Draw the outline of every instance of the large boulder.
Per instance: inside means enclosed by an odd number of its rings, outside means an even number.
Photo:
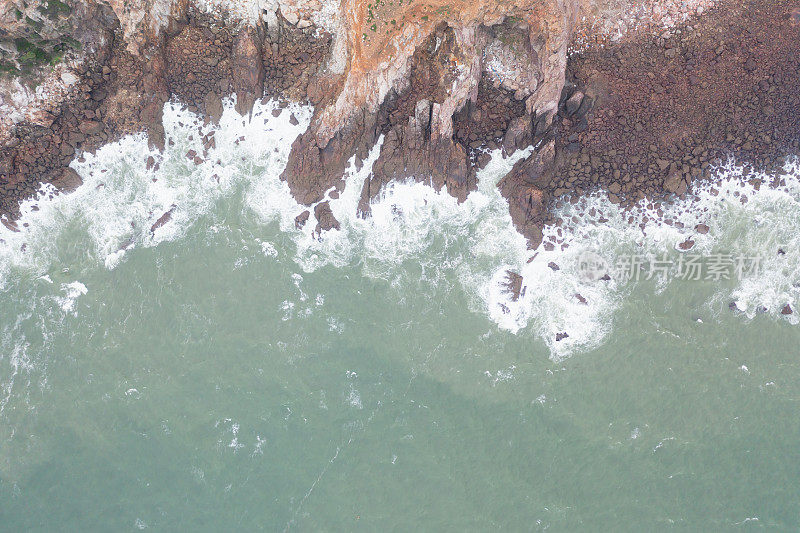
[[[52,180],[52,184],[60,190],[64,192],[71,192],[73,191],[83,184],[81,177],[74,169],[67,167],[62,171],[58,177]]]

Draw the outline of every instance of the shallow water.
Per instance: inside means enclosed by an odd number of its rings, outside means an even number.
[[[562,209],[563,226],[546,230],[556,247],[530,256],[493,185],[514,162],[496,155],[476,191],[462,205],[420,183],[397,184],[373,205],[373,217],[363,221],[354,214],[364,174],[350,171],[344,193],[331,205],[343,228],[314,240],[313,217],[303,231],[294,230],[294,217],[301,211],[278,178],[293,138],[307,126],[310,109],[293,108],[274,119],[268,102],[248,122],[228,109],[215,136],[217,146],[198,167],[184,157],[208,129],[179,108],[167,108],[165,127],[172,142],[155,170],[146,170],[147,143],[131,137],[75,164],[86,184],[73,194],[28,202],[20,233],[0,231],[0,529],[202,529],[261,528],[269,530],[434,529],[662,529],[674,525],[703,530],[753,526],[797,529],[800,372],[796,315],[781,315],[783,305],[797,306],[800,181],[793,166],[787,167],[786,186],[774,189],[742,183],[734,166],[718,169],[724,185],[700,190],[696,201],[623,213],[599,194]],[[627,257],[731,254],[762,258],[760,269],[727,279],[692,281],[674,274],[638,281],[589,279],[579,261],[589,252],[612,265]],[[508,268],[524,274],[524,295],[514,303],[502,287]],[[151,232],[151,225],[170,209],[172,220]],[[688,236],[696,241],[690,253],[675,250]],[[710,226],[706,235],[692,229],[700,222]],[[287,122],[291,111],[301,120],[295,128]]]

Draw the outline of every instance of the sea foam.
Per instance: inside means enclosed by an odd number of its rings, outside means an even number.
[[[417,179],[391,183],[372,201],[369,217],[358,216],[357,207],[364,181],[380,151],[380,140],[359,171],[352,160],[344,176],[345,185],[338,198],[326,197],[341,227],[316,236],[313,209],[304,229],[295,229],[295,217],[309,207],[297,204],[280,175],[286,165],[293,140],[308,127],[313,109],[295,104],[282,108],[274,101],[258,102],[250,116],[239,116],[228,99],[219,125],[207,123],[175,103],[165,104],[164,118],[167,146],[162,154],[149,148],[143,135],[128,136],[72,163],[85,184],[67,196],[43,186],[40,197],[23,202],[17,233],[0,225],[0,289],[7,284],[12,270],[27,270],[37,277],[46,275],[59,256],[58,241],[67,234],[82,235],[90,262],[113,269],[133,250],[181,239],[200,217],[214,217],[219,200],[242,193],[244,221],[263,226],[275,223],[294,243],[294,250],[278,250],[271,243],[262,248],[271,257],[291,257],[301,271],[311,272],[323,266],[361,265],[363,276],[388,280],[402,292],[404,263],[414,261],[432,285],[456,280],[475,312],[486,314],[500,330],[533,335],[548,347],[554,360],[600,345],[613,329],[614,315],[636,282],[587,280],[579,268],[581,255],[591,251],[611,263],[625,254],[678,256],[677,244],[689,238],[695,241],[692,253],[744,253],[763,256],[762,273],[743,277],[732,285],[720,284],[711,307],[731,299],[747,318],[763,311],[780,318],[783,305],[798,306],[798,274],[793,266],[800,264],[800,173],[796,162],[787,163],[784,185],[774,188],[745,181],[742,169],[731,163],[716,169],[718,184],[697,185],[691,198],[654,206],[645,201],[627,211],[613,204],[599,191],[556,209],[562,224],[545,228],[545,245],[532,252],[512,224],[507,204],[495,185],[528,150],[507,158],[495,151],[488,166],[478,173],[478,187],[461,204],[444,190],[438,191]],[[506,286],[508,270],[523,277],[520,297],[514,302]],[[654,286],[656,293],[675,281],[668,279]],[[707,224],[710,230],[702,235],[694,229],[697,224]],[[219,217],[211,227],[225,227],[225,217]],[[784,317],[796,324],[796,313]],[[202,141],[214,137],[213,147]]]

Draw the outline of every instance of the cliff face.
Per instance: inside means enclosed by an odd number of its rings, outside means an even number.
[[[572,190],[586,190],[612,175],[611,190],[633,195],[636,181],[626,176],[632,167],[627,162],[598,168],[600,158],[583,153],[590,125],[605,120],[624,125],[621,108],[611,115],[593,109],[594,102],[611,102],[608,87],[625,43],[608,61],[615,66],[602,75],[588,68],[580,83],[589,97],[564,82],[568,51],[623,31],[648,32],[647,42],[666,49],[646,52],[647,60],[629,75],[643,81],[644,88],[625,92],[624,102],[655,100],[647,81],[664,73],[663,87],[675,88],[683,75],[696,93],[698,64],[719,69],[722,59],[711,36],[680,50],[662,34],[659,20],[674,22],[709,5],[713,0],[294,0],[68,0],[53,14],[52,0],[8,0],[0,6],[0,51],[19,65],[21,37],[37,45],[38,55],[59,63],[53,68],[37,63],[38,75],[0,74],[0,213],[14,214],[15,202],[38,189],[38,182],[73,183],[75,178],[66,168],[75,154],[136,131],[146,131],[155,145],[164,143],[160,111],[170,97],[213,119],[221,114],[221,99],[235,93],[238,112],[247,113],[256,99],[265,96],[313,103],[315,111],[309,130],[295,141],[283,176],[297,200],[314,208],[321,231],[337,225],[325,201],[331,187],[341,188],[344,165],[353,157],[359,166],[381,136],[385,139],[361,195],[360,210],[367,212],[371,201],[389,180],[412,177],[446,190],[462,201],[476,185],[476,170],[487,162],[487,149],[501,148],[506,154],[533,145],[537,148],[498,184],[509,203],[512,219],[534,247],[539,244],[550,200]],[[741,83],[762,83],[757,71],[732,68]],[[57,43],[71,39],[77,43],[62,56],[49,56]],[[695,175],[675,162],[669,175]],[[553,169],[569,164],[570,182]],[[647,175],[662,165],[637,156],[636,160],[647,161]],[[667,192],[685,191],[687,187],[663,186]],[[298,217],[298,226],[311,218],[309,212]],[[614,151],[622,154],[631,147],[630,141]],[[662,55],[664,66],[651,67]],[[781,3],[772,11],[787,11]]]
[[[367,210],[370,200],[388,180],[407,177],[429,180],[436,188],[444,186],[460,200],[475,186],[476,157],[470,146],[481,127],[474,124],[456,128],[455,121],[479,123],[493,118],[492,107],[504,105],[509,99],[520,104],[521,112],[501,118],[501,130],[485,132],[479,138],[499,143],[507,133],[515,138],[507,144],[510,149],[525,146],[547,131],[556,112],[563,87],[568,48],[579,10],[578,0],[482,0],[474,1],[418,0],[387,1],[343,0],[339,9],[331,63],[320,79],[317,111],[308,132],[295,143],[285,175],[293,192],[305,202],[319,201],[327,188],[337,185],[345,161],[353,154],[365,157],[366,149],[382,132],[388,136],[362,196],[362,209]],[[495,95],[482,99],[489,107],[479,109],[481,84]],[[525,210],[532,220],[539,216],[538,204]]]
[[[57,0],[49,2],[28,2],[21,0],[8,0],[0,4],[0,73],[26,73],[39,66],[58,62],[66,51],[79,45],[71,35],[73,31],[71,24],[71,7]]]
[[[232,2],[201,0],[193,6],[186,0],[97,0],[109,6],[118,20],[128,51],[135,55],[149,55],[152,49],[160,45],[163,35],[182,20],[190,7],[216,10],[231,19],[274,32],[280,18],[299,28],[314,26],[332,35],[332,48],[323,86],[336,89],[327,93],[313,128],[319,145],[323,146],[363,110],[375,114],[391,90],[399,92],[408,87],[412,56],[436,32],[448,27],[456,38],[451,52],[450,87],[446,87],[447,97],[440,103],[442,120],[437,123],[433,135],[452,136],[451,116],[469,99],[475,100],[479,79],[485,74],[497,80],[520,99],[525,99],[528,112],[551,115],[555,110],[563,83],[567,49],[578,11],[578,0],[374,0],[243,0]]]
[[[341,89],[320,114],[316,125],[318,142],[323,145],[362,106],[374,113],[392,89],[400,93],[408,84],[412,56],[435,32],[449,29],[454,37],[454,45],[450,51],[446,96],[440,104],[441,116],[433,131],[434,136],[452,136],[452,115],[469,99],[475,99],[480,78],[485,73],[500,80],[504,86],[516,90],[518,98],[525,98],[529,112],[551,113],[555,110],[562,85],[568,43],[577,12],[577,0],[559,2],[554,0],[470,1],[435,0],[377,1],[374,5],[365,0],[344,0],[347,64]]]
[[[102,117],[106,132],[120,134],[146,128],[155,144],[161,143],[160,106],[173,94],[202,110],[219,109],[218,100],[228,92],[236,93],[238,111],[245,113],[280,73],[286,74],[280,95],[310,100],[317,109],[309,131],[296,141],[285,176],[297,198],[309,204],[321,200],[323,192],[338,183],[345,161],[357,152],[361,157],[382,133],[390,136],[364,195],[364,207],[384,182],[397,177],[431,175],[431,181],[463,199],[474,185],[475,135],[499,142],[515,118],[512,149],[530,142],[548,128],[557,109],[564,82],[567,50],[578,13],[578,0],[71,0],[66,4],[34,0],[24,3],[26,11],[47,13],[52,5],[60,6],[48,24],[39,24],[38,44],[70,39],[78,45],[43,85],[54,88],[29,99],[5,98],[0,107],[15,108],[2,125],[8,142],[9,121],[23,120],[47,127],[54,112],[44,110],[73,92],[82,62],[103,67],[102,76],[88,90],[99,103],[89,118]],[[226,27],[227,40],[183,30],[201,13],[213,13],[213,19]],[[309,43],[327,43],[322,62],[316,49],[297,54],[292,41],[300,35]],[[7,8],[1,14],[11,40],[24,29]],[[199,75],[214,78],[207,88],[185,88]],[[200,63],[186,50],[196,46],[213,52]],[[492,131],[468,123],[491,122]],[[507,108],[507,116],[496,115],[492,108]],[[183,79],[170,79],[174,71],[183,72]],[[204,75],[210,60],[216,66]],[[314,68],[305,68],[312,55]]]

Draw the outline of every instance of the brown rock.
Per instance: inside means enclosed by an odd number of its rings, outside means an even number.
[[[532,120],[530,115],[526,115],[521,117],[516,117],[511,120],[503,138],[503,147],[508,154],[519,148],[523,148],[531,143],[532,139]]]
[[[680,172],[674,169],[666,178],[663,183],[664,190],[677,195],[680,195],[687,191],[687,186]]]
[[[53,185],[65,192],[72,192],[83,183],[81,177],[74,169],[67,167],[62,172],[59,177],[52,181]]]
[[[577,91],[569,97],[565,103],[565,108],[568,115],[573,115],[578,112],[584,99],[584,95],[581,91]]]
[[[800,26],[800,7],[795,7],[791,9],[788,17],[790,24],[795,27]]]
[[[164,225],[171,220],[172,213],[177,206],[173,204],[169,210],[161,215],[157,221],[151,226],[150,231],[152,234],[157,229]]]
[[[213,122],[218,123],[222,116],[223,112],[223,106],[221,98],[214,92],[212,91],[207,93],[204,99],[204,105],[205,111],[208,116]]]
[[[100,122],[92,120],[85,120],[79,124],[78,128],[82,134],[87,135],[97,135],[103,131],[103,126]]]
[[[0,218],[0,223],[2,223],[5,227],[14,232],[19,232],[20,230],[15,222],[11,220],[4,218]]]
[[[310,216],[310,212],[307,210],[305,210],[295,218],[295,228],[299,229],[303,228]]]
[[[538,150],[526,159],[516,163],[512,171],[512,175],[519,176],[522,180],[539,188],[543,189],[550,185],[550,181],[552,177],[553,164],[555,156],[555,143],[552,141],[543,146]]]
[[[508,270],[506,273],[505,289],[511,294],[511,301],[517,302],[522,293],[522,283],[523,279],[521,275],[515,272]]]
[[[263,96],[264,73],[263,64],[261,58],[262,40],[258,30],[252,27],[248,26],[239,33],[234,44],[233,55],[233,86],[237,97],[236,110],[241,114],[247,114],[252,110],[255,100]]]
[[[340,225],[338,221],[334,216],[330,207],[329,201],[325,201],[316,205],[314,211],[315,216],[317,219],[317,225],[314,230],[319,237],[323,231],[327,231],[331,229],[339,229]]]

